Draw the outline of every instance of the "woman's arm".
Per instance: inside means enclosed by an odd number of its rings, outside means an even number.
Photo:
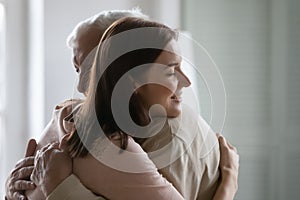
[[[105,200],[104,198],[100,196],[96,196],[96,195],[86,188],[84,186],[76,176],[72,174],[64,179],[47,197],[47,200]]]
[[[120,199],[124,200],[128,199],[132,200],[139,199],[147,200],[164,199],[183,200],[183,198],[177,190],[158,172],[156,167],[139,145],[129,136],[128,144],[128,148],[122,152],[112,144],[111,147],[106,148],[99,157],[90,154],[86,157],[73,159],[73,172],[81,181],[86,187],[95,193],[103,195],[106,199]],[[96,145],[101,148],[101,144]],[[114,144],[119,145],[118,141]],[[132,157],[129,155],[136,155],[137,155]]]
[[[223,136],[219,135],[218,136],[219,141],[221,157],[220,162],[221,178],[221,182],[219,186],[213,199],[214,200],[233,200],[238,188],[238,180],[239,160],[239,156],[237,152],[237,149],[228,142],[226,140]]]

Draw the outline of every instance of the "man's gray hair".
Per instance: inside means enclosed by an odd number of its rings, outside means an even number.
[[[70,34],[67,39],[67,46],[71,48],[73,48],[77,40],[78,36],[82,34],[88,30],[90,28],[94,28],[99,29],[99,33],[103,34],[106,29],[115,21],[124,17],[138,17],[146,19],[148,19],[147,15],[143,14],[139,8],[134,8],[130,10],[115,10],[103,11],[77,24],[76,26]]]

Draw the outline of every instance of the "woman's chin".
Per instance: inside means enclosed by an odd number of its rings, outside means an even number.
[[[178,108],[168,109],[167,114],[168,118],[174,118],[178,117],[181,113],[181,105],[180,108]]]

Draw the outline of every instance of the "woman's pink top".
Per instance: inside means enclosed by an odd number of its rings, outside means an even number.
[[[119,144],[119,138],[117,136],[111,140],[107,140],[100,138],[95,142],[95,146],[91,149],[91,153],[87,157],[74,159],[73,164],[73,170],[75,175],[78,176],[82,183],[93,192],[103,195],[106,199],[135,200],[161,200],[165,199],[170,200],[179,200],[184,199],[180,194],[158,171],[154,164],[143,150],[140,145],[135,142],[131,137],[129,137],[127,150],[123,151],[120,151]]]

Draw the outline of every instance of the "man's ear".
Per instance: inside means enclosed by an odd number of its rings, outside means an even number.
[[[128,77],[132,84],[134,90],[137,90],[141,85],[139,82],[130,75],[128,75]]]

